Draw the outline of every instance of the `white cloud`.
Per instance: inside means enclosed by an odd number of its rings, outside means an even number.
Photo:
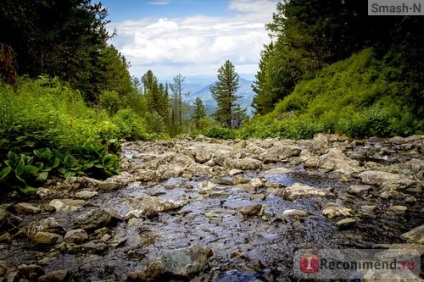
[[[227,7],[232,13],[232,17],[213,17],[201,15],[190,16],[182,18],[145,18],[135,21],[127,21],[111,24],[110,29],[117,28],[118,36],[112,39],[112,42],[131,63],[131,73],[139,77],[150,69],[160,78],[166,76],[173,76],[180,73],[185,76],[200,74],[207,74],[216,75],[216,71],[226,60],[230,60],[235,66],[238,73],[256,73],[263,44],[268,43],[270,39],[264,25],[272,21],[272,15],[275,10],[277,0],[230,0]],[[157,2],[168,2],[166,1],[153,1]]]
[[[153,5],[167,5],[172,1],[170,0],[154,0],[156,1],[151,1],[146,4]]]

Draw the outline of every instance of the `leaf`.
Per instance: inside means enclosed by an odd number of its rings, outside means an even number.
[[[41,182],[45,182],[47,179],[49,174],[47,173],[49,172],[43,172],[41,173],[37,176],[36,181]]]
[[[26,195],[32,195],[36,193],[37,189],[27,185],[24,187],[19,187],[19,190]]]
[[[64,175],[65,178],[73,177],[77,174],[76,173],[71,171],[67,171]]]
[[[67,155],[64,159],[63,161],[66,166],[70,168],[75,167],[77,165],[77,161],[75,157],[71,155]]]
[[[12,169],[10,166],[7,166],[3,168],[0,172],[0,181],[4,179],[8,176]]]

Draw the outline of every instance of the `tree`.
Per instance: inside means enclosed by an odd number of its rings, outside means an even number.
[[[173,78],[173,83],[169,85],[172,92],[172,95],[170,99],[171,109],[171,124],[170,126],[171,136],[174,136],[182,132],[184,120],[183,122],[183,115],[185,111],[186,113],[185,105],[182,98],[183,95],[187,95],[190,93],[183,93],[183,85],[185,78],[180,74],[179,74]]]
[[[0,36],[0,42],[9,45],[16,53],[17,71],[20,76],[26,74],[33,78],[42,75],[56,76],[70,83],[73,87],[81,90],[87,101],[95,102],[97,95],[101,92],[105,79],[105,73],[103,57],[107,41],[111,36],[107,33],[106,24],[107,10],[100,4],[91,4],[91,0],[22,0],[18,1],[10,0],[1,0],[0,5],[0,25],[2,29]]]
[[[194,122],[196,130],[201,128],[201,120],[205,118],[207,116],[205,107],[204,106],[203,101],[198,97],[197,97],[194,102],[194,111],[192,115],[192,119]]]
[[[223,127],[235,128],[237,124],[235,122],[235,110],[239,108],[239,104],[236,104],[236,100],[241,97],[236,95],[237,91],[239,88],[239,75],[235,72],[235,68],[233,64],[228,60],[218,69],[218,76],[217,74],[218,81],[213,84],[210,89],[212,96],[217,102],[217,109],[213,116]]]

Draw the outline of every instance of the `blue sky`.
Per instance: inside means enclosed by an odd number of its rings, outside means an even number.
[[[119,0],[105,0],[100,2],[108,9],[109,14],[108,19],[112,22],[107,26],[111,31],[116,28],[119,34],[110,41],[131,63],[130,73],[140,78],[149,68],[159,79],[172,77],[178,74],[185,76],[204,75],[216,75],[218,69],[226,60],[230,60],[235,66],[238,73],[252,75],[256,74],[263,44],[269,43],[270,39],[264,25],[272,21],[272,15],[275,11],[278,0]]]

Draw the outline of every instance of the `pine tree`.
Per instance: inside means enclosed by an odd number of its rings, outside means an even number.
[[[171,110],[171,117],[170,126],[171,136],[174,136],[182,132],[183,128],[184,120],[183,116],[186,111],[187,113],[185,105],[183,101],[183,95],[187,95],[190,93],[183,93],[183,85],[185,78],[180,74],[179,74],[173,78],[173,84],[170,84],[170,87],[172,94],[170,98]]]
[[[192,115],[192,118],[194,122],[196,130],[201,128],[200,121],[206,117],[207,116],[205,107],[204,106],[203,102],[198,96],[194,102],[194,111]]]
[[[219,68],[217,77],[218,81],[213,84],[210,89],[212,96],[217,102],[217,109],[213,116],[215,119],[217,121],[224,127],[234,128],[236,126],[235,122],[235,110],[237,107],[236,100],[241,97],[236,95],[236,93],[239,88],[239,75],[235,72],[235,68],[233,64],[228,60]]]

